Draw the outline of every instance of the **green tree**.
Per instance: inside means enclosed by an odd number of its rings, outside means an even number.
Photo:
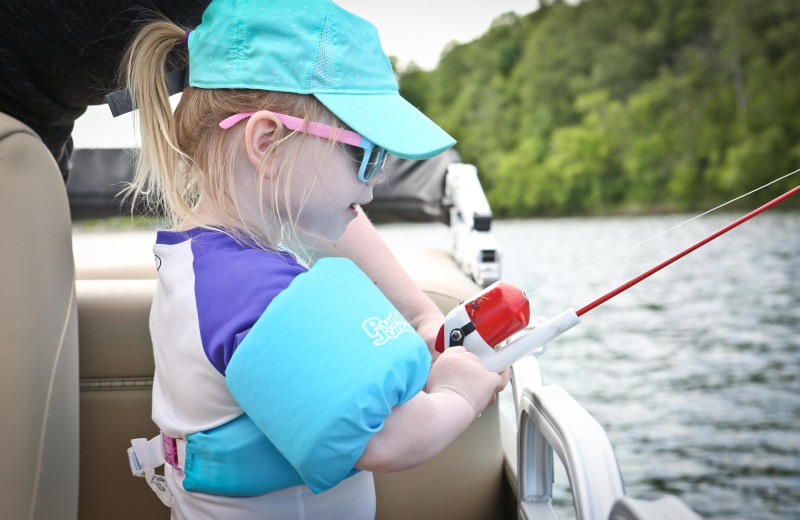
[[[555,214],[585,212],[685,210],[721,202],[800,166],[800,21],[800,2],[789,0],[588,0],[576,5],[558,1],[544,2],[539,10],[522,17],[510,14],[497,18],[484,36],[468,44],[450,44],[433,72],[411,67],[400,76],[400,91],[454,136],[464,160],[476,164],[495,212],[507,215]],[[783,183],[786,190],[798,182],[790,179]],[[761,198],[775,195],[765,190]]]

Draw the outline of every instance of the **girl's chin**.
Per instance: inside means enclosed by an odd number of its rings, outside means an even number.
[[[342,238],[346,231],[348,222],[340,226],[332,227],[334,226],[329,226],[324,229],[317,229],[313,231],[306,230],[302,230],[304,234],[310,237],[328,242],[334,242]]]

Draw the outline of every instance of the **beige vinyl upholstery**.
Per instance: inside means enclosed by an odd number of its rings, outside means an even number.
[[[78,506],[78,339],[70,215],[64,183],[53,157],[36,134],[17,120],[0,112],[0,225],[3,241],[0,253],[0,431],[3,445],[0,469],[0,502],[4,519],[49,519],[68,520],[76,518]]]
[[[150,393],[153,371],[153,361],[148,329],[148,316],[154,288],[155,270],[150,259],[133,269],[128,260],[91,265],[97,259],[76,245],[81,355],[81,466],[80,519],[166,519],[170,514],[143,481],[130,475],[124,452],[131,438],[152,436],[158,433],[150,418]],[[453,444],[432,461],[414,469],[393,474],[375,475],[379,520],[405,519],[493,519],[502,517],[503,477],[503,457],[500,445],[497,408],[494,404]],[[448,310],[462,300],[479,289],[461,275],[447,254],[414,250],[394,250],[397,256],[418,283],[443,310]],[[122,258],[132,258],[141,252],[126,252],[121,244],[117,251]],[[132,233],[127,243],[153,243]],[[88,236],[87,241],[107,239]]]

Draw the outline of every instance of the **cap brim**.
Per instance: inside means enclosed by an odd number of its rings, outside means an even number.
[[[397,93],[367,94],[348,94],[317,93],[313,95],[347,125],[374,143],[386,149],[390,154],[407,159],[425,159],[438,155],[453,146],[457,142],[436,124]]]

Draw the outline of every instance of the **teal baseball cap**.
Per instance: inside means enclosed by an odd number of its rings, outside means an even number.
[[[381,46],[377,30],[371,23],[326,0],[212,0],[203,15],[202,22],[188,35],[189,67],[188,85],[208,89],[241,88],[278,91],[312,95],[349,127],[393,155],[409,159],[425,159],[436,155],[456,144],[454,139],[400,95],[391,65]]]

